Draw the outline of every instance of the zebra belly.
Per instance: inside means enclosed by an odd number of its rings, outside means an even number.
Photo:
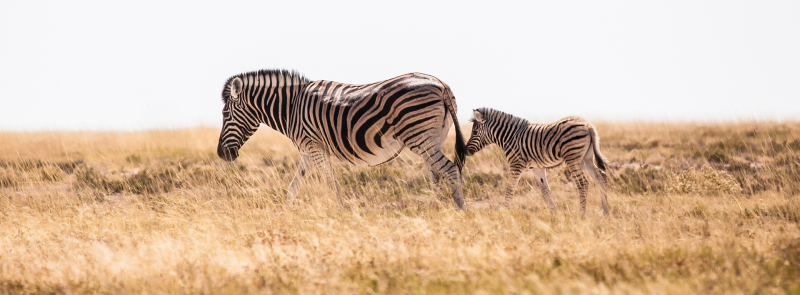
[[[527,166],[529,168],[534,168],[547,169],[554,168],[564,163],[564,159],[560,158],[553,159],[547,160],[549,159],[539,159],[536,158],[529,160]]]
[[[358,158],[346,157],[342,154],[333,151],[333,153],[338,159],[349,162],[358,166],[373,166],[382,164],[390,161],[397,157],[404,147],[404,146],[401,142],[394,139],[383,139],[381,142],[381,147],[372,147],[369,151],[373,153],[366,153],[362,151],[358,154]]]
[[[557,167],[562,164],[563,164],[563,161],[559,162],[556,162],[540,163],[533,162],[527,165],[529,169],[534,168],[545,169],[549,169]]]
[[[404,146],[402,143],[394,139],[390,139],[388,140],[384,140],[382,143],[383,148],[378,149],[375,151],[375,155],[369,155],[364,158],[366,165],[371,166],[379,165],[390,161],[397,157],[402,150]]]

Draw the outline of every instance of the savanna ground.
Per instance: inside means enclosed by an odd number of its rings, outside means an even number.
[[[601,150],[611,162],[610,216],[602,216],[597,185],[593,181],[585,217],[579,211],[577,191],[562,166],[549,171],[548,177],[560,212],[551,213],[526,173],[511,207],[502,207],[505,158],[496,146],[469,158],[463,174],[468,211],[457,210],[446,188],[430,188],[420,158],[406,153],[387,165],[370,168],[335,165],[348,208],[343,209],[316,173],[293,206],[284,207],[285,193],[300,155],[286,138],[264,127],[244,147],[239,161],[226,164],[214,154],[219,130],[210,128],[125,133],[55,132],[33,133],[0,133],[0,293],[438,293],[442,294],[547,293],[800,293],[800,123],[766,123],[744,122],[719,124],[600,123]],[[446,155],[453,156],[452,137],[447,143]]]

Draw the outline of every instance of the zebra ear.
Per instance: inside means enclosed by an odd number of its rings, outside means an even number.
[[[474,118],[475,116],[475,121],[482,124],[483,123],[485,122],[485,119],[481,113],[477,110],[473,110]]]
[[[234,101],[238,100],[239,96],[242,92],[243,84],[242,80],[238,77],[231,81],[230,87],[230,91],[231,97]]]

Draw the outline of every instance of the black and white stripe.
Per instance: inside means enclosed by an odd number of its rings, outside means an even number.
[[[607,215],[608,207],[606,194],[607,180],[605,160],[599,150],[599,138],[593,125],[582,118],[568,117],[550,124],[532,124],[525,120],[500,111],[486,108],[481,108],[473,111],[474,117],[471,137],[467,144],[467,156],[472,155],[490,144],[497,144],[503,149],[509,164],[508,184],[506,192],[507,202],[514,192],[522,172],[529,168],[533,171],[537,179],[544,198],[549,204],[552,210],[556,210],[546,178],[546,169],[565,163],[570,171],[570,176],[579,188],[581,210],[585,212],[588,181],[584,173],[586,170],[600,183],[603,211]]]
[[[292,199],[303,181],[306,169],[313,165],[321,169],[332,188],[338,192],[338,186],[331,167],[330,156],[358,165],[373,166],[393,160],[405,146],[424,159],[432,183],[437,183],[441,177],[450,183],[455,201],[459,207],[463,207],[461,172],[466,150],[460,129],[456,127],[456,151],[455,164],[442,154],[441,148],[452,124],[458,125],[455,100],[449,86],[433,76],[419,73],[412,73],[375,83],[360,85],[353,85],[327,81],[310,81],[297,73],[280,70],[262,70],[233,76],[227,80],[223,89],[223,124],[218,147],[218,156],[229,161],[235,160],[239,149],[261,124],[265,124],[290,138],[299,149],[302,155],[298,170],[288,189],[288,202]]]

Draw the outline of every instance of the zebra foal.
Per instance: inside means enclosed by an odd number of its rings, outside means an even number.
[[[261,70],[232,76],[226,82],[222,90],[223,108],[223,125],[219,139],[217,153],[223,160],[232,161],[238,157],[238,150],[262,123],[289,137],[302,154],[296,173],[287,190],[287,204],[291,203],[303,182],[308,169],[314,165],[323,173],[331,189],[336,192],[340,205],[345,206],[330,161],[331,156],[356,165],[373,166],[391,161],[406,147],[423,158],[431,181],[434,185],[442,178],[449,182],[457,205],[464,208],[461,174],[466,149],[456,115],[457,107],[449,86],[433,76],[419,73],[411,73],[380,82],[361,85],[354,85],[328,81],[310,81],[298,73],[281,70]],[[440,150],[453,123],[456,131],[455,164],[445,157]]]
[[[599,150],[599,138],[593,125],[582,118],[568,117],[550,124],[533,124],[523,119],[490,108],[481,108],[473,111],[474,116],[471,136],[467,144],[467,156],[471,156],[490,144],[497,144],[503,149],[509,164],[508,183],[505,195],[506,202],[510,201],[522,173],[529,168],[533,171],[544,198],[549,204],[552,210],[556,209],[546,177],[546,170],[566,162],[572,179],[579,189],[581,210],[585,215],[586,205],[586,192],[588,188],[588,181],[584,172],[588,171],[600,184],[603,213],[608,215],[608,206],[606,194],[607,180],[605,159]]]

